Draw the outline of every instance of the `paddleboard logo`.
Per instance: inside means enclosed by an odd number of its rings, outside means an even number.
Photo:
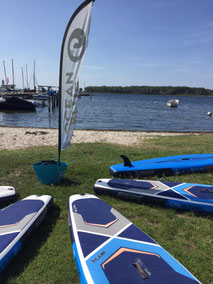
[[[145,175],[153,175],[154,174],[154,170],[143,170],[141,171],[136,171],[136,173],[140,174],[141,173]]]
[[[138,200],[139,202],[142,198],[143,197],[133,193],[119,192],[118,192],[117,196],[123,198],[128,198],[134,200]]]
[[[95,258],[95,259],[90,260],[94,263],[100,259],[104,254],[105,256],[105,253],[107,252],[103,251],[96,257]]]
[[[76,62],[78,62],[83,56],[86,50],[86,38],[85,34],[83,30],[79,28],[78,28],[74,30],[71,35],[68,42],[67,49],[68,55],[71,61]]]

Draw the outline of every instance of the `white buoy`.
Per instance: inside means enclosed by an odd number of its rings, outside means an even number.
[[[212,112],[207,112],[208,117],[209,116],[212,116]]]

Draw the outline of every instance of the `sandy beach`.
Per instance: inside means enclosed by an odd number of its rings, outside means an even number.
[[[12,127],[0,127],[0,150],[4,149],[11,150],[42,146],[58,146],[58,129],[36,128]],[[165,132],[161,133],[157,132],[145,132],[123,131],[107,131],[85,130],[74,130],[74,135],[72,139],[72,143],[92,143],[99,142],[117,144],[129,146],[137,146],[142,140],[147,139],[151,139],[157,136],[169,136],[188,135],[192,135],[191,133],[175,133]],[[199,134],[192,134],[197,135]]]

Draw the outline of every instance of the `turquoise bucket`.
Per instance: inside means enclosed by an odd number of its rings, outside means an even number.
[[[65,172],[68,165],[68,163],[60,162],[60,177],[58,177],[58,169],[59,161],[49,160],[47,161],[43,161],[33,164],[33,168],[36,174],[38,179],[42,184],[46,184],[47,185],[60,182],[63,178]]]

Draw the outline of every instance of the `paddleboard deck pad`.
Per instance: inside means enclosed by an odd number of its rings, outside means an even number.
[[[207,213],[213,213],[213,186],[211,185],[184,183],[170,182],[147,180],[121,179],[118,179],[98,179],[94,185],[94,191],[99,194],[108,194],[123,198],[129,199],[136,200],[140,202],[145,202],[162,205],[166,207],[171,207],[184,210],[190,210],[202,212]]]
[[[91,194],[74,195],[69,198],[68,211],[69,209],[69,225],[75,262],[81,283],[89,283],[102,284],[109,283],[116,284],[120,283],[124,284],[131,283],[137,284],[138,283],[179,283],[200,283],[193,275],[157,243],[118,212],[102,200]]]
[[[151,176],[156,175],[160,176],[164,175],[168,176],[176,174],[185,174],[201,172],[207,172],[213,170],[213,154],[194,154],[190,155],[182,155],[166,157],[131,162],[127,156],[121,155],[122,160],[123,159],[124,163],[110,166],[109,170],[112,175],[117,176]]]
[[[16,191],[14,187],[10,186],[0,186],[0,203],[5,202],[12,200],[16,198]]]
[[[0,211],[0,273],[4,270],[15,256],[21,249],[24,242],[33,230],[36,229],[43,219],[49,207],[52,203],[52,197],[48,195],[44,195],[40,196],[36,195],[32,195],[22,200],[18,201],[11,205],[1,210]]]

